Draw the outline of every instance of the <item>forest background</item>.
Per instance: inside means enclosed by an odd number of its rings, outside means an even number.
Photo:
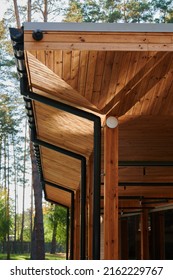
[[[88,0],[84,1],[50,0],[8,0],[10,1],[1,0],[0,29],[0,253],[6,254],[6,258],[10,259],[12,253],[21,254],[28,252],[31,259],[45,259],[45,252],[50,251],[52,254],[61,251],[65,252],[66,248],[66,222],[68,213],[67,209],[60,206],[56,206],[44,201],[32,145],[30,146],[28,121],[24,105],[23,99],[20,95],[19,84],[13,52],[9,34],[9,27],[21,28],[22,24],[29,21],[57,22],[61,21],[68,22],[105,22],[114,23],[118,22],[135,23],[173,23],[173,0],[119,0],[115,1],[109,0]]]

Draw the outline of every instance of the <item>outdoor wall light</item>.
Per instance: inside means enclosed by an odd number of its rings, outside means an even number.
[[[118,125],[118,121],[116,117],[111,116],[109,117],[108,117],[106,121],[106,125],[110,128],[116,128]]]
[[[32,36],[34,40],[39,41],[43,39],[43,32],[41,30],[37,29],[38,30],[34,30],[32,34]]]

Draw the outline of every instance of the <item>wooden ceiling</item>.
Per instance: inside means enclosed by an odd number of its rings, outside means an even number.
[[[115,115],[119,120],[119,162],[126,162],[126,166],[119,166],[119,182],[123,184],[119,188],[119,207],[125,211],[134,208],[135,211],[151,204],[151,209],[172,205],[173,195],[173,155],[173,112],[172,108],[173,100],[173,32],[163,31],[152,31],[152,25],[149,31],[145,32],[145,25],[140,32],[140,25],[137,26],[138,31],[131,31],[131,25],[128,26],[129,30],[116,32],[116,25],[114,25],[115,32],[111,30],[103,31],[82,31],[75,28],[71,31],[64,29],[59,31],[57,23],[57,30],[44,30],[43,24],[43,40],[35,41],[32,37],[33,30],[30,25],[24,32],[25,52],[25,58],[30,87],[36,93],[88,111],[99,115],[103,121],[106,115]],[[89,121],[33,100],[34,115],[36,122],[37,138],[52,144],[85,156],[88,162],[93,150],[93,123]],[[75,190],[80,187],[80,161],[42,147],[40,150],[43,173],[47,181]],[[46,185],[47,198],[52,199],[53,188]],[[58,194],[54,197],[56,202],[63,204],[62,195]],[[150,199],[167,198],[166,202],[162,200],[154,201]],[[134,166],[127,166],[135,161],[139,163]],[[142,197],[142,201],[134,199],[134,197]],[[64,196],[64,205],[70,205],[66,201]],[[148,187],[142,184],[148,182]],[[158,183],[158,185],[152,186],[152,183]],[[146,31],[150,28],[146,24]],[[128,187],[128,183],[135,184]]]

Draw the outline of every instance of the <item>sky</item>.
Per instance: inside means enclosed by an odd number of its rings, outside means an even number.
[[[0,20],[2,20],[4,16],[4,14],[8,8],[9,8],[12,3],[13,2],[9,3],[9,1],[5,0],[0,0],[0,6],[1,4],[0,13]],[[25,206],[27,210],[30,206],[30,195],[31,193],[30,184],[29,182],[27,187],[26,185],[26,195]],[[18,197],[19,195],[18,202],[18,212],[21,213],[22,211],[22,199],[23,189],[20,185],[18,188]],[[10,189],[10,195],[14,200],[14,187],[11,186]],[[10,83],[10,81],[6,81],[8,86]],[[20,0],[17,1],[20,3]],[[25,2],[23,1],[22,1],[23,3]]]
[[[2,20],[4,15],[4,14],[9,6],[9,1],[4,0],[0,0],[1,5],[0,14],[0,20]]]
[[[1,4],[0,13],[0,20],[2,20],[4,16],[4,14],[6,11],[10,6],[11,5],[13,5],[13,1],[11,0],[12,1],[8,0],[9,1],[5,0],[0,0],[0,6]],[[17,3],[21,6],[26,6],[27,2],[27,0],[18,0]],[[62,16],[58,15],[56,21],[62,21]],[[67,0],[65,0],[65,3],[68,3]],[[36,18],[35,18],[36,20],[38,19]]]

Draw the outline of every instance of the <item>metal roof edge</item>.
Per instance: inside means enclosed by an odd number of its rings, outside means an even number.
[[[77,23],[71,22],[73,23],[67,22],[25,22],[24,25],[24,30],[27,31],[35,30],[50,31],[64,31],[69,32],[67,31],[76,32],[166,32],[173,32],[173,24],[171,23],[162,23],[158,24],[152,23]]]

